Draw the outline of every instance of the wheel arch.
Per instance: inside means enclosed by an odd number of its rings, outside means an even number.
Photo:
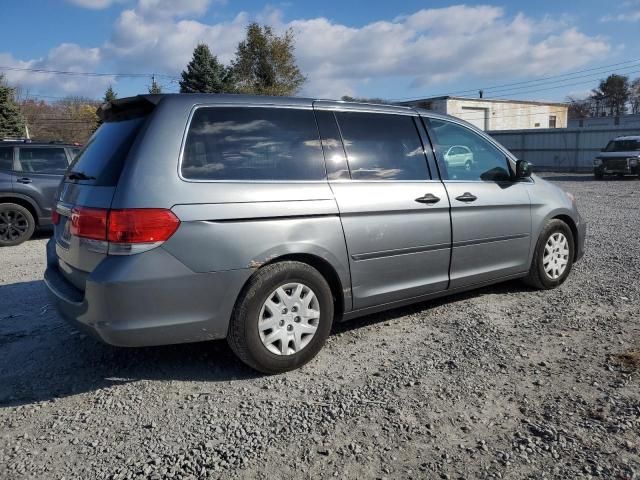
[[[26,197],[20,195],[12,194],[4,195],[0,194],[0,204],[5,203],[13,203],[21,206],[27,209],[32,215],[34,219],[36,226],[39,225],[40,216],[40,212],[37,206],[33,201]]]
[[[559,220],[563,222],[568,225],[571,231],[573,236],[574,250],[574,257],[573,261],[575,262],[578,254],[579,244],[578,235],[578,231],[577,226],[574,220],[568,215],[563,214],[559,214],[551,218],[551,220]]]
[[[334,299],[334,315],[336,320],[339,321],[345,312],[345,302],[347,301],[345,293],[345,288],[337,271],[331,263],[320,256],[309,253],[289,253],[270,258],[269,261],[262,263],[246,281],[238,297],[239,300],[251,278],[259,271],[266,266],[287,261],[295,261],[304,263],[318,270],[328,283]]]

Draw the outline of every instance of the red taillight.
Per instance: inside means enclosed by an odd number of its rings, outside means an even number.
[[[126,209],[122,210],[111,210],[109,217],[107,238],[109,242],[122,243],[152,243],[165,241],[170,238],[177,229],[180,223],[179,219],[169,210],[163,209]]]
[[[105,241],[107,236],[107,228],[108,210],[102,209],[79,207],[72,208],[71,217],[70,233],[75,236],[97,240]]]
[[[55,207],[52,210],[52,214],[51,218],[53,225],[58,225],[60,221],[60,215],[57,211]]]
[[[152,243],[165,241],[170,238],[177,229],[180,223],[179,219],[169,210],[163,209],[131,209],[113,210],[77,207],[72,210],[71,219],[70,234],[80,237],[123,244]]]

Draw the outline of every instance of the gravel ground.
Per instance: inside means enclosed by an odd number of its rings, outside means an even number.
[[[224,342],[129,350],[107,347],[70,329],[50,308],[42,281],[46,235],[0,253],[0,478],[327,478],[587,478],[634,479],[640,476],[640,368],[632,354],[640,350],[640,180],[592,181],[590,176],[556,174],[548,177],[576,195],[580,210],[589,223],[586,257],[577,265],[567,283],[553,291],[537,292],[515,282],[376,315],[338,326],[318,358],[298,371],[274,377],[260,377],[236,361]]]

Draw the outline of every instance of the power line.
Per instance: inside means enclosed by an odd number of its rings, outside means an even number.
[[[640,62],[640,58],[634,59],[607,65],[560,74],[543,77],[536,79],[502,84],[485,87],[437,94],[425,95],[418,97],[411,97],[388,99],[392,101],[404,101],[417,100],[428,97],[452,96],[472,93],[476,93],[480,90],[486,91],[499,89],[505,87],[530,84],[543,83],[548,80],[566,77],[570,77],[587,72],[592,72],[598,70],[604,70],[595,75],[600,75],[607,72],[607,70],[617,66]],[[637,65],[630,65],[627,67],[622,68],[631,68]],[[572,78],[564,78],[564,80],[569,80]],[[531,85],[532,87],[538,85]]]
[[[117,77],[140,78],[152,77],[155,73],[128,73],[106,72],[81,72],[75,71],[53,70],[38,68],[15,67],[5,66],[0,66],[0,70],[15,71],[21,71],[34,73],[47,74],[71,76],[103,77]],[[178,79],[178,76],[162,74],[155,74],[156,77],[159,77],[171,79]]]
[[[552,90],[558,88],[582,85],[588,83],[592,83],[594,79],[584,80],[579,82],[550,86],[552,87],[541,88],[537,88],[533,90],[523,91],[510,91],[514,93],[500,93],[501,97],[509,96],[513,96],[525,94],[536,93],[536,92]],[[640,73],[640,70],[633,70],[635,71],[624,72],[627,74],[633,74]],[[498,97],[486,97],[489,99],[494,99]]]

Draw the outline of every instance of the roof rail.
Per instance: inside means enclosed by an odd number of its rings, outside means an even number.
[[[31,143],[32,140],[27,138],[25,138],[19,137],[21,138],[15,137],[3,137],[1,140],[1,141],[6,142],[12,142],[16,143],[18,142],[27,143]]]

